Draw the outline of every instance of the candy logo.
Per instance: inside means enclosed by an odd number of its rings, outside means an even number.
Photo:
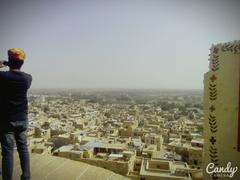
[[[209,163],[206,168],[206,172],[211,175],[213,176],[220,177],[228,177],[232,178],[237,171],[238,169],[238,167],[231,167],[231,162],[228,162],[226,167],[220,167],[222,166],[216,167],[215,167],[214,163]]]

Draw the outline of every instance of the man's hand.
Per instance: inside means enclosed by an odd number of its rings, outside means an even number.
[[[0,60],[0,68],[6,67],[5,66],[3,63],[4,63],[4,60]]]

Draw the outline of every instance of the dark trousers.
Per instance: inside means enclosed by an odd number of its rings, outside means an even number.
[[[14,139],[15,139],[19,156],[22,171],[21,180],[30,180],[30,169],[29,154],[27,145],[26,126],[15,126],[9,125],[9,126],[1,130],[0,134],[0,138],[2,150],[2,176],[3,180],[12,180],[13,168],[14,145]]]

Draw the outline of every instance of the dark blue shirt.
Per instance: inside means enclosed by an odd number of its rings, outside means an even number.
[[[0,124],[4,123],[20,121],[27,121],[28,106],[27,93],[27,92],[31,85],[32,80],[32,76],[29,74],[19,71],[0,71],[0,115],[1,119],[0,120]]]

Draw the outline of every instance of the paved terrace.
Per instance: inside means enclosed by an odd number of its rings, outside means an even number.
[[[129,180],[129,178],[120,175],[108,170],[102,168],[89,165],[88,164],[63,158],[47,155],[31,154],[31,171],[32,179],[35,180],[91,180]],[[19,180],[20,178],[21,170],[19,160],[17,154],[15,153],[14,171],[13,180]],[[2,180],[2,177],[0,177],[0,180]],[[1,166],[1,161],[0,164]]]

